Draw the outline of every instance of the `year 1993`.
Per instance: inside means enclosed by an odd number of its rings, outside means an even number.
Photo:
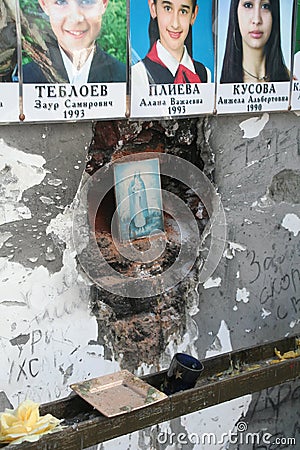
[[[76,109],[74,110],[70,109],[68,110],[64,110],[63,115],[65,119],[75,119],[84,118],[85,114],[85,111],[82,109]]]
[[[183,114],[187,111],[186,110],[185,106],[172,106],[168,108],[169,115],[178,115]]]

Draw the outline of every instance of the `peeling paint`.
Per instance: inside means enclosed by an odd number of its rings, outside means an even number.
[[[221,285],[222,279],[219,277],[218,277],[214,279],[213,278],[209,278],[203,285],[204,289],[208,289],[216,287],[219,287]]]
[[[262,131],[269,120],[269,114],[265,113],[260,117],[253,117],[242,122],[241,122],[239,126],[244,133],[243,138],[253,138],[259,136],[260,132]]]
[[[230,332],[228,327],[225,321],[223,319],[221,322],[220,328],[211,349],[207,350],[206,354],[206,358],[218,355],[224,353],[232,351],[232,347],[230,337]]]
[[[62,184],[62,180],[60,179],[49,179],[47,183],[48,183],[48,185],[56,187]]]
[[[238,287],[236,294],[236,300],[237,302],[241,302],[241,301],[246,304],[247,303],[249,302],[249,298],[250,292],[247,291],[246,288],[239,289]]]
[[[296,214],[292,213],[290,214],[286,214],[282,222],[282,226],[289,231],[295,235],[293,236],[297,236],[300,231],[300,220],[298,216]]]
[[[44,402],[68,395],[70,391],[68,384],[101,374],[114,372],[119,369],[119,364],[114,361],[106,361],[100,354],[100,346],[93,347],[90,343],[96,340],[98,331],[97,319],[91,315],[88,302],[90,283],[82,274],[78,272],[71,232],[72,216],[72,208],[68,207],[50,222],[48,229],[53,235],[58,231],[56,238],[64,242],[63,263],[60,271],[52,274],[44,267],[25,268],[22,264],[10,261],[6,258],[0,258],[0,316],[7,318],[1,329],[0,345],[1,351],[0,381],[2,388],[15,406],[26,397]],[[22,314],[19,313],[22,305]],[[94,363],[97,356],[97,364]]]
[[[294,327],[300,323],[300,318],[292,321],[291,321],[289,326],[293,329]]]
[[[1,234],[0,235],[0,250],[6,242],[13,236],[13,234],[9,232],[5,232]]]
[[[230,260],[233,259],[237,251],[239,252],[244,251],[246,251],[246,247],[240,244],[228,241],[228,246],[224,252],[223,256]]]
[[[47,205],[54,204],[55,204],[55,201],[54,200],[50,198],[45,196],[41,196],[40,199],[41,202]]]
[[[3,139],[0,139],[0,225],[2,224],[31,218],[30,210],[21,200],[24,191],[32,187],[41,183],[45,177],[46,171],[42,166],[47,162],[42,156],[26,153],[11,147],[7,145]]]
[[[180,352],[188,353],[197,358],[198,358],[197,351],[194,344],[198,337],[198,328],[196,322],[190,319],[191,322],[188,330],[181,339],[177,335],[173,335],[170,339],[170,341],[167,346],[163,354],[160,359],[160,363],[161,367],[166,368],[168,367],[174,354]]]
[[[264,308],[262,308],[261,318],[262,317],[264,319],[272,314],[271,311],[267,310]]]

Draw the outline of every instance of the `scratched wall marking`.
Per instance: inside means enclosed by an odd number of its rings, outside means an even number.
[[[0,319],[5,317],[5,321],[1,321],[0,347],[1,351],[0,385],[14,406],[27,397],[37,401],[45,402],[70,394],[69,384],[88,377],[98,376],[101,370],[102,374],[116,371],[119,367],[116,362],[104,360],[104,347],[89,342],[96,340],[98,331],[96,318],[91,316],[88,302],[89,296],[89,284],[83,275],[78,273],[71,235],[72,210],[68,206],[64,212],[50,222],[48,232],[54,233],[59,222],[60,235],[56,237],[66,244],[63,256],[63,265],[60,271],[52,274],[44,267],[26,268],[22,265],[0,257]]]
[[[271,252],[265,252],[264,256],[262,260],[256,250],[247,250],[243,267],[243,273],[247,275],[248,282],[251,295],[254,295],[256,300],[265,311],[273,311],[272,316],[276,317],[276,320],[295,320],[299,319],[300,309],[299,289],[300,283],[300,270],[296,261],[295,256],[299,256],[300,244],[298,241],[293,249],[286,249],[284,253],[277,255],[276,248]],[[282,297],[285,301],[280,301]],[[244,274],[241,278],[245,279]]]

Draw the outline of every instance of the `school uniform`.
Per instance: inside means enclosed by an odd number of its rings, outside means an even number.
[[[126,66],[122,63],[102,50],[96,44],[95,51],[89,56],[90,60],[86,62],[89,67],[89,70],[84,69],[86,73],[80,76],[80,73],[76,84],[85,84],[84,81],[88,83],[99,83],[122,82],[126,82]],[[56,43],[48,46],[49,55],[48,56],[52,63],[50,70],[57,74],[57,79],[54,81],[49,80],[41,68],[39,64],[33,61],[27,64],[22,67],[23,73],[23,82],[26,83],[36,84],[41,83],[75,83],[74,79],[72,79],[71,70],[70,68],[66,69],[67,61],[65,66],[64,59],[68,57],[62,54],[62,51]],[[72,65],[71,61],[68,63]]]
[[[179,63],[174,56],[169,53],[162,45],[159,40],[157,41],[143,60],[132,66],[132,87],[137,86],[146,88],[150,84],[197,83],[206,83],[211,82],[211,74],[208,68],[207,68],[201,63],[193,60],[188,53],[186,47],[184,47],[184,53],[182,59]]]

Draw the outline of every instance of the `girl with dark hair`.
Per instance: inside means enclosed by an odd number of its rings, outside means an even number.
[[[150,50],[144,59],[136,64],[132,68],[132,83],[135,85],[162,84],[185,83],[205,83],[211,81],[211,75],[209,70],[203,64],[192,59],[191,44],[191,28],[196,19],[198,12],[197,0],[148,0],[149,9],[151,17],[149,27]]]
[[[280,11],[279,0],[253,0],[249,1],[241,0],[231,0],[227,38],[220,83],[251,83],[272,81],[270,82],[290,81],[290,76],[289,72],[285,64],[281,49],[280,28]]]

